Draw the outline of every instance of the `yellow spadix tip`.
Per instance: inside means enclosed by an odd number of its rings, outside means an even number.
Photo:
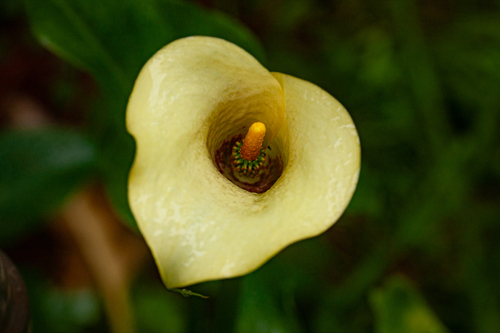
[[[260,122],[256,122],[251,125],[245,138],[243,144],[241,148],[241,157],[246,160],[253,161],[257,159],[260,154],[260,151],[262,147],[262,143],[264,139],[266,132],[266,127],[264,123]]]

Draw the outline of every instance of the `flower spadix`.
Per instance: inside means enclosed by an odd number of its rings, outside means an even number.
[[[311,83],[283,74],[269,72],[254,58],[236,45],[220,39],[208,37],[188,37],[171,43],[156,53],[145,65],[137,78],[127,109],[127,128],[136,140],[136,155],[129,179],[129,203],[138,224],[154,256],[167,288],[181,287],[204,281],[243,275],[257,268],[289,244],[322,233],[338,219],[350,201],[358,179],[360,164],[359,138],[351,118],[342,105],[329,94]]]

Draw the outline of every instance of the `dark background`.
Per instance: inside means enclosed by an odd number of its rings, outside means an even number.
[[[28,287],[34,332],[118,332],[120,324],[135,321],[139,332],[500,332],[500,2],[492,0],[389,0],[379,1],[357,0],[277,0],[172,2],[166,1],[0,0],[0,248],[19,266]],[[271,71],[278,71],[313,82],[335,96],[351,112],[362,142],[362,167],[358,188],[344,216],[322,236],[292,245],[255,272],[242,278],[200,284],[189,289],[211,296],[208,300],[167,292],[161,283],[153,261],[135,227],[126,202],[126,177],[133,155],[133,142],[124,131],[124,110],[134,79],[142,65],[157,49],[177,38],[195,34],[223,37],[247,49]]]

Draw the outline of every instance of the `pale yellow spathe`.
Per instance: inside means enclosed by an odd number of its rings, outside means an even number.
[[[351,118],[342,105],[330,95],[311,83],[281,73],[270,73],[245,51],[230,42],[210,37],[189,37],[171,43],[155,54],[142,69],[134,87],[127,110],[127,128],[137,142],[136,156],[129,178],[129,202],[136,220],[155,258],[163,279],[168,288],[182,287],[204,281],[243,275],[257,268],[288,244],[322,233],[338,219],[349,203],[357,183],[360,164],[359,138]],[[265,146],[271,141],[281,149],[285,165],[282,175],[269,190],[261,194],[247,192],[229,181],[215,168],[213,154],[223,141],[235,135],[245,133],[249,126],[256,121],[262,121],[267,127]]]

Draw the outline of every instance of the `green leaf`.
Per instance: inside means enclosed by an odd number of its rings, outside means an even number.
[[[186,332],[186,316],[183,310],[183,302],[184,300],[169,292],[165,288],[158,280],[144,279],[137,280],[137,285],[134,285],[132,290],[133,294],[133,301],[134,311],[137,322],[138,332],[145,333],[177,333]]]
[[[373,291],[370,296],[371,305],[375,313],[375,332],[380,333],[445,333],[449,331],[446,328],[440,321],[438,317],[434,314],[416,288],[408,281],[404,278],[400,277],[392,277],[383,288]]]
[[[31,230],[42,217],[58,208],[64,201],[66,197],[86,180],[95,169],[95,149],[83,136],[73,131],[56,128],[48,128],[31,131],[11,131],[0,134],[0,244],[11,241],[26,231]]]
[[[241,46],[261,60],[263,56],[262,48],[253,34],[235,20],[215,11],[207,11],[189,3],[175,1],[143,0],[110,0],[106,1],[92,0],[83,1],[77,0],[26,0],[27,12],[34,32],[42,44],[76,66],[90,72],[98,81],[108,89],[116,89],[110,85],[115,85],[129,93],[135,78],[143,64],[161,47],[178,38],[194,35],[206,35],[224,38]]]
[[[296,309],[294,297],[293,284],[290,284],[290,276],[287,276],[287,272],[281,270],[278,263],[278,267],[275,266],[276,259],[258,270],[242,278],[242,287],[239,312],[236,325],[237,327],[236,331],[240,333],[279,332],[287,332],[291,333],[300,332],[301,328]]]
[[[100,144],[97,154],[99,168],[106,186],[106,191],[111,202],[122,219],[129,227],[136,231],[139,230],[128,204],[127,191],[129,169],[133,161],[135,149],[135,143],[132,137],[125,131],[124,114],[122,114],[114,120],[104,119],[95,119],[92,128],[93,134],[97,136]],[[124,113],[126,106],[126,100],[104,100],[97,111],[102,110],[118,113],[117,109]],[[95,111],[94,115],[103,118],[108,116]]]
[[[50,50],[76,66],[88,72],[98,81],[105,95],[105,101],[95,116],[92,131],[101,143],[99,147],[99,163],[111,200],[124,220],[131,226],[136,226],[128,205],[126,190],[128,174],[134,155],[134,144],[132,138],[125,131],[125,109],[135,78],[146,61],[159,49],[170,42],[179,38],[194,35],[205,35],[223,38],[244,48],[262,62],[264,58],[264,52],[256,37],[245,27],[237,21],[219,12],[206,10],[188,2],[151,0],[85,0],[25,0],[27,12],[33,31],[41,43]]]

